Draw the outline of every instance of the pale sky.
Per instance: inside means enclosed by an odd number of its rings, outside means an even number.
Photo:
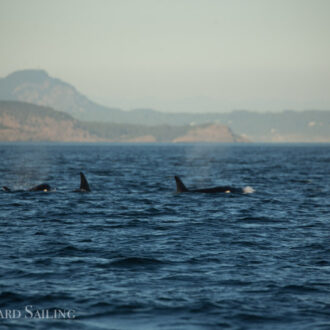
[[[44,69],[52,76],[68,82],[91,99],[101,104],[125,109],[148,108],[170,112],[222,112],[237,109],[268,111],[316,109],[330,110],[330,0],[54,0],[0,0],[0,77],[4,77],[14,71],[22,69]]]

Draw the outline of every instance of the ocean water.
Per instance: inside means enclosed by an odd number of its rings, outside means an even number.
[[[330,145],[289,145],[189,144],[185,145],[55,144],[0,144],[0,184],[10,187],[14,192],[0,192],[0,329],[7,329],[217,329],[330,329]],[[176,194],[173,175],[179,175],[188,188],[198,188],[225,185],[254,188],[247,194]],[[77,193],[80,171],[84,172],[92,189],[92,193]],[[29,187],[46,181],[55,189],[51,192],[26,192]]]

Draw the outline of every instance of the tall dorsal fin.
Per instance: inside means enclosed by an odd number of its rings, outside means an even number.
[[[177,189],[177,193],[185,192],[189,191],[188,190],[185,186],[181,180],[178,176],[175,176],[176,183]]]
[[[90,192],[90,188],[87,180],[85,176],[81,171],[80,174],[81,181],[80,185],[80,189],[81,191],[85,191]]]

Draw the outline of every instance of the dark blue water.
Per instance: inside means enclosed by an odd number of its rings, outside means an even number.
[[[330,329],[330,145],[99,145],[1,144],[0,183],[15,189],[12,193],[0,192],[0,310],[18,310],[22,315],[13,319],[0,317],[0,328],[64,329]],[[196,188],[227,184],[239,187],[251,186],[256,192],[249,194],[175,194],[174,175],[180,175],[187,187]],[[73,310],[75,319],[60,318],[46,319],[38,316],[41,310]],[[49,193],[21,191],[41,182],[47,182],[57,190]],[[92,193],[77,193],[80,171],[84,172],[92,188]],[[33,311],[33,317],[25,311],[26,306]]]

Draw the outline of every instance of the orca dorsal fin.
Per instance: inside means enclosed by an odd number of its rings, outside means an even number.
[[[185,186],[181,180],[178,176],[173,177],[175,178],[176,182],[177,189],[177,193],[185,192],[189,191],[188,190]]]
[[[90,188],[87,180],[85,176],[82,172],[80,172],[80,176],[81,180],[80,185],[80,191],[85,191],[90,192]]]
[[[2,187],[3,191],[10,192],[11,192],[10,188],[6,187],[8,186],[4,186]]]

